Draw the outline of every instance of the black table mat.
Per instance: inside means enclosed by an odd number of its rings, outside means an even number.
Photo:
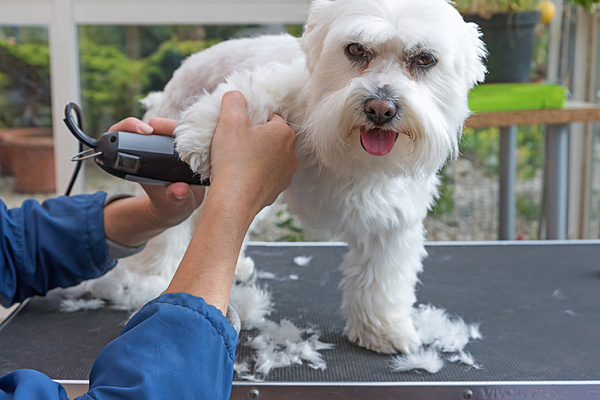
[[[299,274],[299,281],[267,282],[275,302],[275,310],[271,319],[287,318],[299,326],[315,326],[320,330],[322,341],[335,344],[335,350],[322,351],[327,364],[326,371],[314,370],[306,366],[293,366],[271,371],[266,381],[348,382],[447,381],[551,381],[600,380],[600,245],[506,245],[490,244],[486,245],[428,245],[428,253],[417,294],[419,304],[431,304],[469,322],[479,322],[483,340],[472,340],[466,348],[483,368],[473,369],[461,364],[447,363],[436,375],[420,371],[394,373],[389,366],[390,356],[376,354],[358,347],[348,341],[342,334],[345,322],[340,314],[341,292],[337,287],[342,275],[337,268],[346,252],[346,247],[276,247],[254,248],[251,253],[258,267],[282,275]],[[295,256],[313,256],[310,265],[304,269],[292,263]],[[242,348],[237,351],[243,356],[248,349]],[[239,342],[245,343],[243,334]]]
[[[459,364],[446,363],[444,368],[435,374],[418,371],[394,373],[389,366],[390,356],[372,353],[350,343],[343,335],[344,321],[339,311],[341,292],[338,287],[341,276],[338,267],[347,251],[344,245],[251,245],[246,253],[254,259],[257,269],[281,276],[298,275],[298,280],[261,280],[271,292],[275,306],[270,318],[276,321],[284,317],[300,327],[314,326],[321,334],[321,341],[335,344],[335,349],[321,351],[327,363],[326,370],[314,370],[305,364],[273,370],[265,380],[276,382],[405,382],[600,381],[600,243],[549,243],[506,244],[492,242],[488,244],[430,244],[427,249],[429,253],[418,289],[418,303],[434,305],[462,318],[467,322],[480,322],[483,340],[472,341],[466,348],[483,368],[475,369]],[[34,297],[0,326],[0,375],[18,368],[33,368],[60,380],[86,380],[93,361],[103,346],[119,334],[130,314],[108,309],[68,313],[58,312],[58,299],[50,296],[45,298]],[[242,332],[238,349],[238,358],[250,357],[250,349],[244,345],[248,332]],[[297,266],[292,259],[297,256],[313,256],[308,266]]]

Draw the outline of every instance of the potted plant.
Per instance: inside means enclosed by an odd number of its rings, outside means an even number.
[[[540,13],[537,9],[540,0],[457,0],[455,4],[459,11],[467,21],[474,22],[478,24],[483,34],[483,39],[487,46],[489,54],[487,60],[488,74],[485,82],[526,82],[530,80],[531,64],[534,44],[535,28],[540,18]]]
[[[530,80],[532,58],[536,25],[540,20],[540,9],[542,13],[542,19],[544,23],[549,23],[555,13],[553,3],[549,0],[455,0],[455,6],[467,21],[474,22],[480,26],[489,54],[487,61],[488,71],[486,82],[525,82]],[[569,0],[569,3],[579,5],[592,12],[600,0]]]

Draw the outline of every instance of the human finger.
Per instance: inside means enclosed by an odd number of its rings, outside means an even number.
[[[148,123],[153,129],[153,134],[159,134],[163,135],[172,136],[174,131],[177,126],[177,121],[173,119],[164,118],[158,117],[153,117]]]
[[[142,134],[149,134],[153,133],[154,129],[153,127],[136,118],[132,117],[128,117],[112,125],[109,129],[110,132],[121,131],[130,132]]]

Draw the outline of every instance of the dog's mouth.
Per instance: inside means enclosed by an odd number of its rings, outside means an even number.
[[[369,154],[377,156],[383,156],[391,152],[399,135],[398,132],[375,127],[370,127],[362,126],[360,130],[361,140],[361,145]]]

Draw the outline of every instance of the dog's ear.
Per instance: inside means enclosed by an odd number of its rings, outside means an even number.
[[[487,70],[484,61],[488,54],[484,41],[482,39],[482,34],[477,24],[470,22],[466,24],[467,35],[469,40],[465,45],[467,46],[467,51],[465,52],[467,59],[463,61],[467,67],[466,76],[470,88],[478,83],[482,83],[484,81]]]
[[[306,56],[307,64],[307,68],[312,75],[316,64],[323,49],[323,43],[327,33],[333,10],[337,5],[335,0],[314,0],[311,5],[305,30],[300,41],[301,46]]]

